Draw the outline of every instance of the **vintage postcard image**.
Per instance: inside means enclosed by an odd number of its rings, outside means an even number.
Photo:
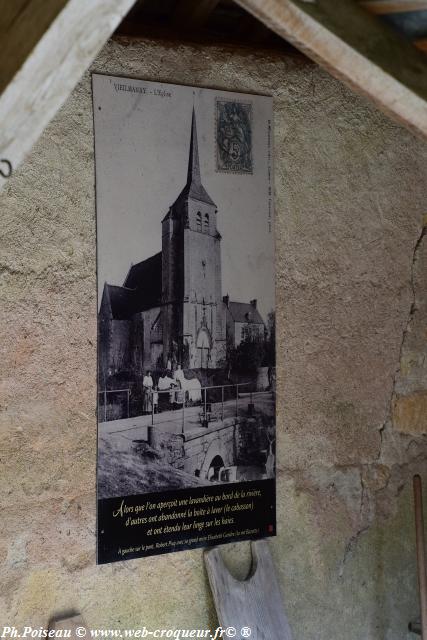
[[[95,139],[98,276],[98,562],[102,563],[275,534],[275,407],[276,391],[275,348],[275,287],[272,186],[272,99],[266,96],[248,95],[94,74],[93,95]]]

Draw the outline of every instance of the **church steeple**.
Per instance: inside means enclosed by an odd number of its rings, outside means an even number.
[[[195,112],[194,106],[193,105],[192,116],[190,145],[188,168],[187,177],[187,186],[191,186],[192,182],[196,186],[200,186],[201,184],[200,165],[199,158],[197,134],[197,130]]]
[[[183,139],[180,154],[179,173],[186,182],[162,222],[162,307],[161,312],[163,336],[163,362],[165,367],[174,350],[178,349],[178,357],[184,366],[193,367],[207,366],[206,357],[209,351],[209,364],[213,367],[223,360],[225,352],[225,308],[222,300],[221,277],[221,236],[217,229],[217,208],[202,184],[201,166],[200,162],[203,158],[205,139],[201,137],[201,157],[199,153],[195,106],[188,110],[187,140]],[[212,133],[207,136],[207,144],[213,145]],[[200,126],[203,122],[199,118],[199,135],[202,130]],[[206,153],[207,167],[211,164]]]
[[[190,201],[203,203],[216,208],[215,204],[206,191],[201,181],[201,175],[198,142],[195,110],[194,105],[192,111],[190,142],[186,184],[166,215],[164,221],[171,219],[188,218],[188,204]]]

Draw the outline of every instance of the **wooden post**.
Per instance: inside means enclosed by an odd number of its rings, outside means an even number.
[[[421,615],[421,636],[423,640],[427,640],[427,587],[426,564],[425,548],[424,525],[423,511],[422,488],[422,483],[420,475],[415,475],[413,479],[415,519],[418,574],[420,609]]]
[[[186,392],[187,391],[183,390],[183,404],[182,423],[182,433],[184,436],[185,428],[185,404]]]
[[[236,638],[250,638],[250,640],[292,640],[292,633],[287,619],[274,565],[267,541],[263,540],[251,541],[251,546],[253,562],[250,574],[246,580],[240,581],[231,575],[223,561],[218,547],[213,547],[205,552],[204,557],[206,567],[220,626],[236,631]]]
[[[253,393],[252,388],[250,391],[250,395],[248,409],[248,414],[249,416],[253,416],[254,412]]]
[[[222,422],[224,419],[224,384],[222,387]]]

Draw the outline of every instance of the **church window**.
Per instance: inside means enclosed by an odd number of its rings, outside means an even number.
[[[198,213],[197,211],[196,222],[196,227],[197,231],[202,231],[202,216],[200,210]]]
[[[205,232],[209,232],[209,215],[207,212],[204,217],[204,230]]]

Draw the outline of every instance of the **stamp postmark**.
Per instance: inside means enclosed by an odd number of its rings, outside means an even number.
[[[215,125],[216,151],[216,172],[225,172],[247,174],[253,174],[252,133],[252,104],[233,100],[217,98],[215,106],[216,121]]]

